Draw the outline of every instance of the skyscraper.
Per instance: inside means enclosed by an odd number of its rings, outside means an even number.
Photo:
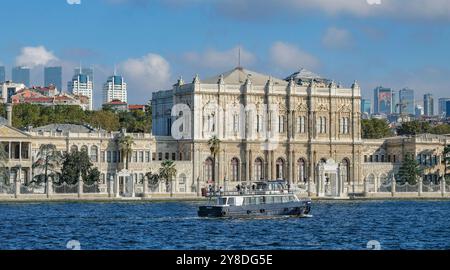
[[[74,75],[72,80],[68,82],[68,91],[75,95],[82,95],[88,97],[89,101],[89,110],[93,110],[93,82],[89,75],[84,74],[79,72],[79,73]]]
[[[424,106],[423,104],[424,111],[424,115],[427,116],[433,116],[434,114],[434,99],[432,94],[430,93],[424,95]]]
[[[399,91],[399,112],[402,114],[414,115],[415,113],[415,107],[414,90],[407,88],[405,88]]]
[[[385,88],[381,86],[380,86],[374,89],[374,100],[373,113],[376,114],[383,114],[388,115],[392,113],[392,90],[389,88]]]
[[[361,102],[361,113],[366,113],[370,115],[371,113],[371,101],[367,99],[362,99]]]
[[[4,66],[0,66],[0,83],[5,82],[6,80],[6,75],[5,68]]]
[[[439,98],[438,103],[438,110],[439,116],[446,116],[446,102],[449,101],[450,101],[450,98]]]
[[[74,74],[83,74],[89,76],[90,79],[93,83],[94,81],[94,72],[92,68],[76,68],[74,72]]]
[[[450,100],[448,101],[446,101],[446,117],[450,117]]]
[[[108,78],[107,82],[104,84],[103,89],[103,104],[109,103],[110,102],[114,100],[119,100],[123,102],[127,103],[127,85],[124,81],[123,77],[121,76],[117,76],[114,72],[114,75]]]
[[[18,66],[20,67],[14,67],[12,70],[12,81],[15,83],[21,83],[28,87],[30,86],[30,69],[26,67],[22,67]]]
[[[59,91],[62,91],[62,67],[58,66],[59,67],[46,67],[44,70],[44,82],[45,86],[55,85]]]

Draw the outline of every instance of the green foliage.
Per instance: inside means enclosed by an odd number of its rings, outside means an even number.
[[[146,172],[146,176],[149,182],[147,182],[151,185],[149,186],[155,187],[159,184],[160,178],[161,177],[157,174],[153,174],[152,172],[148,172],[147,174]]]
[[[37,154],[37,160],[33,164],[33,169],[38,169],[41,173],[36,175],[32,182],[34,182],[38,184],[43,183],[48,183],[49,177],[54,178],[59,175],[57,170],[62,160],[62,155],[57,149],[55,145],[51,144],[45,144],[40,146],[39,152]]]
[[[162,162],[161,167],[159,171],[159,177],[161,180],[165,180],[166,186],[167,187],[169,187],[171,183],[171,182],[176,175],[177,171],[175,167],[175,165],[174,161],[170,160],[166,160]],[[170,190],[172,194],[172,189],[170,189]]]
[[[448,124],[443,124],[439,125],[433,126],[429,132],[433,134],[443,135],[446,134],[450,134],[450,125]]]
[[[22,129],[31,126],[37,127],[55,123],[68,124],[89,124],[97,128],[101,128],[108,131],[117,131],[124,128],[131,133],[150,132],[152,122],[151,107],[147,106],[145,113],[141,111],[127,112],[116,112],[108,108],[98,111],[83,111],[79,106],[61,105],[51,107],[31,104],[18,104],[13,106],[13,126],[17,128]],[[0,116],[6,117],[6,108],[4,104],[0,104]]]
[[[74,151],[65,154],[61,173],[60,184],[65,183],[73,185],[79,182],[80,175],[85,183],[90,185],[100,180],[100,173],[97,168],[93,167],[93,165],[86,151]]]
[[[0,183],[4,183],[8,176],[7,175],[6,164],[8,161],[8,154],[5,150],[6,145],[5,145],[2,143],[0,143]]]
[[[397,182],[402,183],[408,182],[409,184],[413,185],[417,183],[417,178],[421,176],[422,174],[422,170],[420,167],[419,163],[415,160],[413,155],[409,154],[407,154],[402,164],[396,177]]]
[[[391,130],[388,125],[387,121],[381,119],[377,119],[373,118],[375,119],[363,119],[361,123],[362,133],[362,137],[365,139],[378,139],[388,137],[393,135]]]
[[[402,124],[397,130],[398,135],[414,135],[431,132],[432,129],[430,124],[427,122],[415,120],[414,121],[406,122],[402,123]]]
[[[448,173],[450,168],[450,145],[446,145],[443,152],[443,157],[442,161],[444,164],[444,168],[445,172],[444,173],[446,181],[450,182],[450,174]]]

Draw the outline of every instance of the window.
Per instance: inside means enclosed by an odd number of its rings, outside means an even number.
[[[206,180],[208,183],[212,183],[213,179],[213,160],[210,158],[208,158],[205,162],[204,166],[205,168],[205,176]]]
[[[285,131],[285,117],[283,116],[279,116],[279,133],[284,133]]]
[[[102,162],[106,162],[106,161],[105,158],[106,160],[106,155],[105,151],[101,151],[101,160]]]
[[[231,171],[232,175],[231,177],[231,181],[235,182],[239,181],[239,160],[237,158],[233,158],[231,162]]]
[[[163,153],[159,152],[161,153],[158,153],[158,160],[161,161],[162,161],[163,157]]]
[[[150,162],[150,158],[151,154],[148,150],[146,153],[146,163],[149,163]]]
[[[262,159],[259,158],[255,160],[255,180],[257,181],[262,180],[264,176],[263,173],[263,163]]]
[[[393,155],[393,162],[396,163],[396,155]]]
[[[280,158],[279,158],[276,163],[276,175],[277,179],[284,179],[284,160]]]
[[[172,153],[172,160],[175,161],[176,159],[176,153]]]
[[[165,160],[169,160],[170,154],[169,153],[165,153]]]
[[[117,151],[113,151],[113,158],[112,162],[115,163],[119,162],[118,161],[118,157],[117,154],[118,152]]]
[[[139,162],[142,163],[144,162],[144,153],[145,152],[141,151],[139,153]]]
[[[327,133],[327,118],[325,117],[319,117],[316,126],[317,124],[317,131],[319,134],[323,134]]]
[[[137,151],[133,151],[132,156],[134,164],[135,163],[139,162],[138,161],[138,152]]]
[[[367,155],[364,155],[364,162],[367,163],[368,161],[368,159]]]
[[[92,162],[98,162],[98,148],[97,146],[93,146],[91,147],[90,158]]]
[[[305,117],[303,116],[301,116],[297,118],[297,133],[305,133],[306,129],[305,124]]]
[[[156,153],[154,153],[156,152],[152,153],[152,160],[155,161],[156,161]]]
[[[107,162],[110,163],[112,162],[112,152],[111,151],[107,151]]]
[[[257,115],[257,132],[259,133],[263,131],[263,119],[262,115]]]
[[[233,132],[235,133],[239,132],[239,116],[238,114],[234,114],[233,117]]]
[[[300,159],[298,162],[298,176],[299,174],[298,181],[301,182],[305,182],[307,181],[306,176],[306,163],[304,159]]]

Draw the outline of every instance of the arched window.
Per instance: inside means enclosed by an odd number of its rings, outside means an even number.
[[[83,145],[80,150],[82,152],[87,152],[85,153],[89,154],[88,147],[85,145]]]
[[[283,159],[282,158],[278,158],[276,162],[276,178],[279,179],[285,179],[285,171],[284,166],[285,168],[285,163]]]
[[[255,161],[255,166],[254,164],[255,170],[255,180],[258,181],[263,180],[264,177],[263,172],[263,160],[261,158],[257,158]]]
[[[298,182],[307,182],[306,164],[305,160],[301,158],[301,159],[298,160]]]
[[[94,145],[94,146],[91,147],[90,158],[92,162],[98,162],[98,147]]]
[[[239,159],[235,158],[234,157],[231,161],[231,181],[235,182],[240,181],[239,172],[240,167],[239,164]]]
[[[350,163],[347,158],[342,161],[341,169],[342,171],[343,181],[348,182],[350,182]]]
[[[74,145],[72,146],[71,147],[70,151],[73,152],[77,152],[78,150],[78,146]]]
[[[208,158],[205,162],[204,167],[205,179],[207,182],[208,183],[213,183],[213,160],[210,158]]]
[[[301,116],[297,118],[297,133],[305,133],[306,129],[305,124],[305,116]]]

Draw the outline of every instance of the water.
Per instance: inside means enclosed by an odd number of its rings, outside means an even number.
[[[342,201],[313,202],[313,217],[304,219],[295,218],[247,219],[200,219],[195,215],[199,203],[43,203],[21,204],[0,204],[0,249],[66,249],[67,243],[71,240],[79,241],[82,249],[181,249],[185,250],[214,249],[367,249],[367,242],[371,240],[379,241],[382,249],[450,249],[450,201]]]

